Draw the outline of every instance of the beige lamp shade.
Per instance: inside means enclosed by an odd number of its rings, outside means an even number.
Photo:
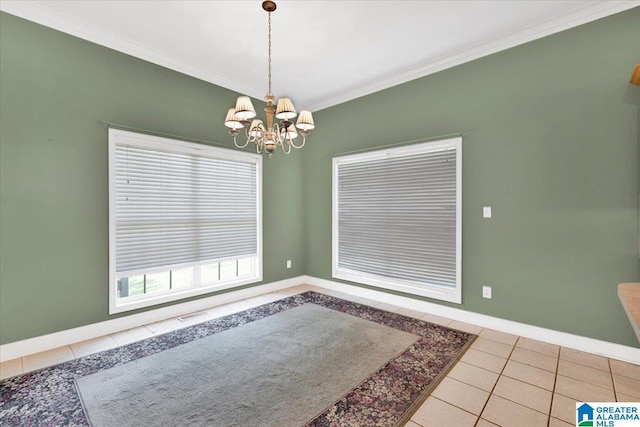
[[[290,98],[280,98],[277,103],[277,105],[275,117],[281,120],[288,120],[294,118],[297,114],[294,107],[293,103]]]
[[[240,119],[236,116],[234,108],[230,108],[232,109],[229,109],[226,117],[224,122],[225,126],[231,129],[239,129],[243,127],[242,123],[240,123]]]
[[[265,130],[264,125],[262,120],[258,119],[254,119],[251,124],[249,130],[249,136],[256,138],[258,138],[262,136]]]
[[[235,115],[241,120],[246,120],[254,118],[256,115],[256,113],[250,98],[247,95],[238,97],[235,109]]]
[[[309,131],[315,128],[313,118],[311,112],[307,110],[301,110],[296,125],[297,128],[302,130]]]
[[[298,137],[298,133],[295,126],[292,124],[287,128],[282,130],[282,133],[285,139],[290,140],[288,139],[292,140]]]

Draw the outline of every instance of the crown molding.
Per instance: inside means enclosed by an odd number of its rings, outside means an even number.
[[[636,0],[629,1],[595,1],[567,12],[554,18],[520,28],[491,41],[473,46],[456,54],[447,56],[435,61],[431,61],[392,75],[391,74],[349,91],[344,91],[320,100],[314,100],[308,104],[308,110],[317,111],[361,97],[447,69],[486,56],[584,24],[640,6],[640,1]]]
[[[622,1],[594,1],[578,7],[552,19],[526,26],[488,42],[472,46],[455,54],[440,58],[394,74],[385,76],[347,91],[343,91],[305,103],[307,108],[312,111],[317,111],[367,95],[471,61],[537,39],[620,12],[640,6],[640,0],[624,0]],[[142,46],[129,39],[117,36],[101,28],[89,25],[81,21],[69,19],[63,15],[34,1],[9,1],[5,0],[0,2],[0,10],[34,22],[127,54],[222,87],[260,99],[264,96],[261,91],[185,62],[174,59],[160,52]]]
[[[158,51],[142,46],[127,38],[115,35],[103,29],[78,20],[71,20],[67,17],[51,9],[32,1],[5,1],[0,1],[0,10],[13,15],[94,43],[132,56],[190,76],[262,100],[263,94],[258,90],[209,71],[200,68],[186,62],[177,60]]]

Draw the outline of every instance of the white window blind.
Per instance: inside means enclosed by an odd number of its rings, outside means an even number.
[[[115,143],[116,184],[116,269],[118,275],[128,276],[138,272],[145,272],[204,261],[226,259],[257,254],[257,214],[256,165],[252,163],[213,158],[208,156],[137,146],[130,139]]]
[[[115,300],[115,282],[120,279],[231,260],[259,258],[261,254],[261,232],[260,157],[253,154],[112,129],[109,134],[110,152],[110,264],[112,288],[111,293]],[[188,296],[203,293],[207,289],[171,290]],[[261,269],[257,268],[254,276],[246,280],[261,278]],[[237,278],[229,286],[243,284]],[[226,284],[219,281],[214,284],[220,289]],[[150,294],[149,299],[160,298]],[[167,300],[178,298],[168,295]]]
[[[461,190],[461,138],[334,158],[334,277],[456,302],[460,302]]]

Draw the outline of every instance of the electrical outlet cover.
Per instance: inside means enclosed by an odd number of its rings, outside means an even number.
[[[491,299],[492,297],[492,288],[489,286],[483,286],[483,298]]]

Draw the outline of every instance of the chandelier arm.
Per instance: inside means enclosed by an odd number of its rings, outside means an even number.
[[[285,140],[284,139],[281,133],[281,129],[278,123],[274,123],[273,126],[273,131],[275,135],[275,140],[276,138],[277,142],[281,143]]]
[[[237,139],[236,136],[233,136],[234,144],[236,147],[241,149],[247,147],[248,143],[249,145],[249,140],[247,139],[244,144],[245,145],[240,145],[237,143]]]
[[[304,146],[306,142],[306,137],[303,136],[302,142],[299,146],[295,144],[293,140],[290,141],[291,145],[295,148],[298,149],[304,147]]]
[[[290,154],[291,150],[292,150],[290,141],[286,139],[285,140],[280,143],[280,144],[282,147],[283,152],[286,154]],[[288,150],[285,148],[288,147]]]

